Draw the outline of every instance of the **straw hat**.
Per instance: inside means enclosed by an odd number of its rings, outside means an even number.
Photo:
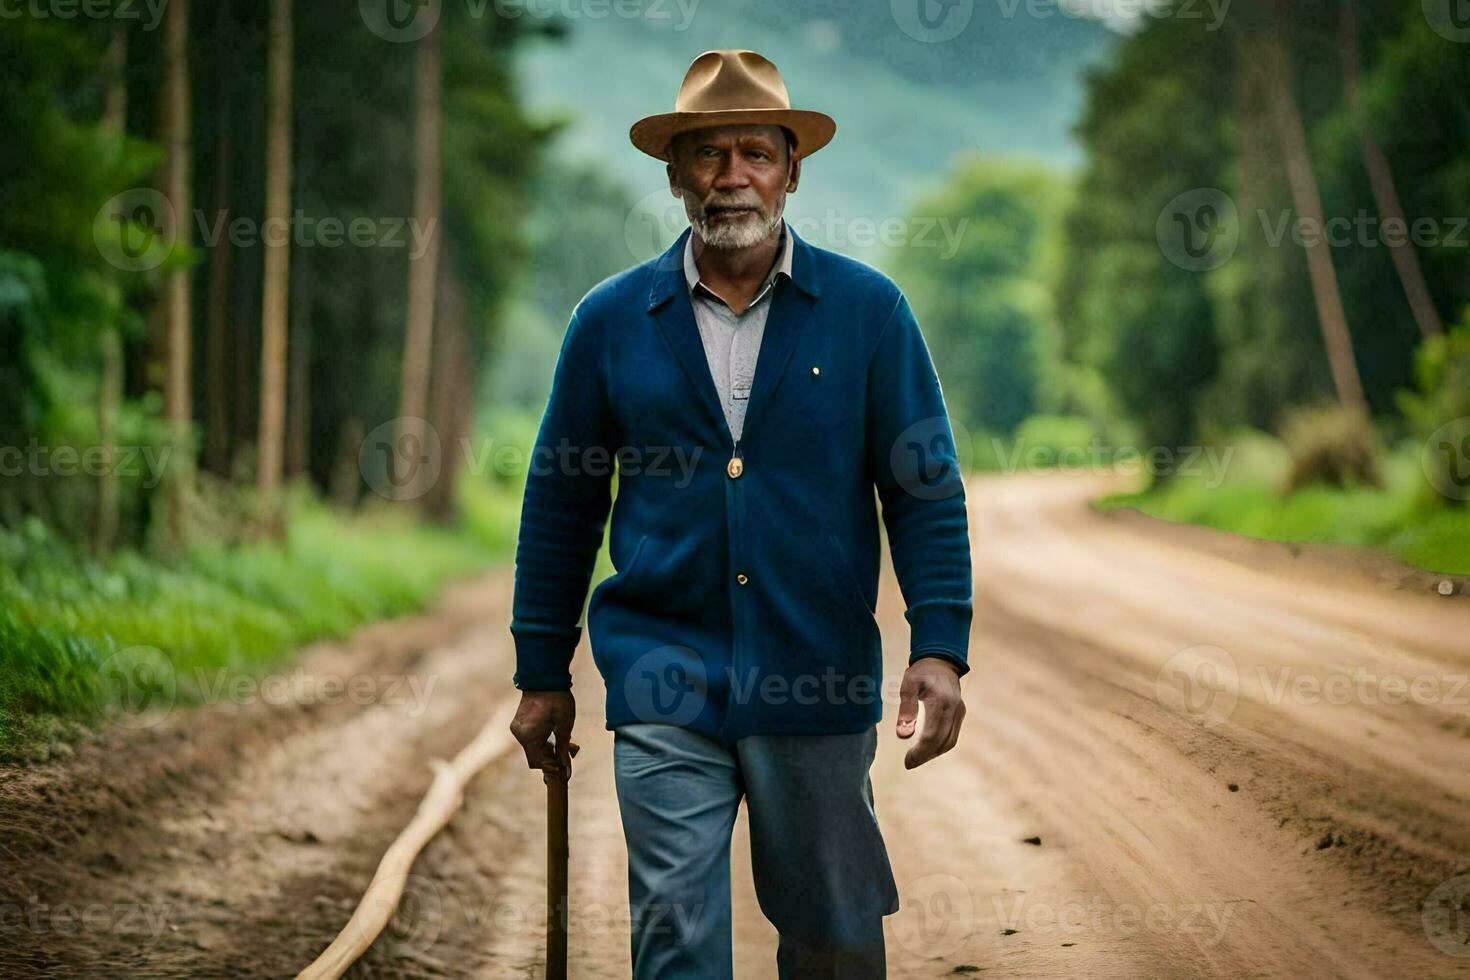
[[[640,150],[660,160],[670,161],[670,143],[674,135],[693,129],[736,124],[773,124],[785,127],[795,135],[797,151],[806,158],[828,143],[836,132],[836,121],[822,112],[791,108],[788,91],[775,65],[761,55],[749,50],[712,50],[699,55],[690,65],[677,96],[674,112],[649,116],[638,121],[630,130],[630,140]]]

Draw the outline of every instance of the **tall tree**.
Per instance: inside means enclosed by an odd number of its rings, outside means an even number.
[[[1429,292],[1414,244],[1407,237],[1408,227],[1389,160],[1373,133],[1361,92],[1361,74],[1356,5],[1360,0],[1340,0],[1339,41],[1343,69],[1344,95],[1355,125],[1364,168],[1367,172],[1380,219],[1383,223],[1394,222],[1405,231],[1385,242],[1414,319],[1425,339],[1444,334],[1443,322]]]
[[[211,244],[208,272],[208,293],[206,311],[207,349],[207,388],[208,408],[205,438],[205,457],[208,468],[221,477],[229,476],[230,418],[230,297],[233,272],[231,236],[225,233],[217,236]],[[233,151],[234,58],[232,50],[236,26],[231,15],[232,5],[228,0],[217,0],[215,32],[212,42],[221,51],[221,63],[217,64],[215,158],[211,228],[223,233],[230,218]]]
[[[1294,207],[1300,219],[1313,229],[1326,228],[1321,197],[1313,167],[1305,129],[1293,90],[1290,60],[1283,38],[1284,27],[1279,0],[1272,3],[1274,30],[1265,32],[1255,41],[1260,47],[1272,118],[1284,160]],[[1305,239],[1305,250],[1318,319],[1339,401],[1348,409],[1366,416],[1367,407],[1328,240],[1321,232]]]
[[[470,436],[470,422],[474,393],[474,359],[470,346],[467,321],[468,313],[466,292],[451,255],[444,256],[440,285],[439,317],[434,339],[433,387],[430,407],[432,423],[439,432],[445,451],[439,479],[426,498],[426,509],[437,521],[448,522],[455,516],[456,498],[455,490],[464,456],[457,448]]]
[[[400,433],[423,437],[422,427],[428,410],[427,399],[438,274],[442,201],[442,112],[441,25],[437,25],[418,44],[415,67],[415,153],[414,222],[425,238],[421,254],[410,255],[407,318],[402,366]]]
[[[115,542],[119,520],[119,488],[115,462],[117,421],[122,397],[123,351],[120,331],[115,324],[109,324],[103,331],[100,339],[102,358],[98,410],[98,441],[103,460],[99,481],[93,544],[98,555],[110,554]],[[121,154],[126,134],[127,81],[127,32],[119,21],[112,27],[106,60],[107,86],[101,123],[104,130],[117,139],[117,152]]]
[[[265,247],[262,312],[261,389],[257,480],[266,521],[273,525],[279,521],[278,496],[283,464],[287,362],[290,235],[287,230],[274,239],[262,235]],[[271,0],[268,42],[268,86],[265,227],[289,229],[291,181],[292,50],[292,0]]]
[[[163,137],[166,153],[164,164],[164,192],[174,211],[176,248],[188,249],[192,224],[192,198],[191,105],[188,48],[189,26],[189,0],[175,0],[167,5],[164,24],[163,88],[164,92]],[[164,294],[164,312],[168,367],[165,388],[165,415],[172,425],[175,440],[182,448],[187,442],[192,415],[191,388],[192,297],[190,268],[182,264],[168,274]]]

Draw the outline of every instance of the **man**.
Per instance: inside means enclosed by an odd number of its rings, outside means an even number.
[[[780,933],[778,965],[782,977],[883,977],[882,917],[897,910],[897,893],[874,812],[869,778],[882,708],[882,650],[874,614],[880,555],[875,487],[912,633],[910,663],[902,679],[896,734],[909,739],[925,704],[924,732],[905,758],[910,769],[954,747],[964,715],[959,679],[965,673],[971,615],[971,570],[964,493],[940,385],[914,317],[897,286],[873,268],[803,242],[783,220],[786,194],[796,191],[803,161],[833,138],[836,123],[821,113],[793,109],[776,66],[752,51],[709,51],[692,62],[672,113],[645,118],[629,134],[636,147],[666,162],[671,192],[684,202],[691,226],[665,254],[597,285],[577,306],[565,335],[523,500],[513,611],[521,704],[512,728],[532,767],[568,779],[574,711],[569,665],[581,631],[577,624],[610,507],[613,574],[593,592],[586,614],[592,654],[607,684],[607,726],[615,732],[615,778],[629,855],[633,972],[638,978],[731,976],[729,846],[739,802],[747,800],[755,882],[762,909]],[[609,499],[614,462],[619,484],[614,508]]]

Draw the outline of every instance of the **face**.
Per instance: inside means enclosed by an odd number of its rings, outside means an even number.
[[[783,217],[786,194],[796,189],[800,171],[800,159],[789,153],[784,130],[775,125],[741,125],[706,128],[681,134],[674,140],[668,172],[672,193],[683,200],[690,223],[707,246],[718,249],[747,249],[771,236]]]

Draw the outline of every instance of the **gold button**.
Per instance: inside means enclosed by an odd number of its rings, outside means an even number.
[[[743,474],[743,460],[739,457],[733,457],[728,461],[727,468],[727,475],[733,479],[737,479]]]
[[[748,576],[744,573],[738,573],[736,577],[737,583],[743,586],[748,584],[749,580]]]
[[[811,372],[814,377],[820,376],[820,369],[818,366],[814,366],[811,368]]]

